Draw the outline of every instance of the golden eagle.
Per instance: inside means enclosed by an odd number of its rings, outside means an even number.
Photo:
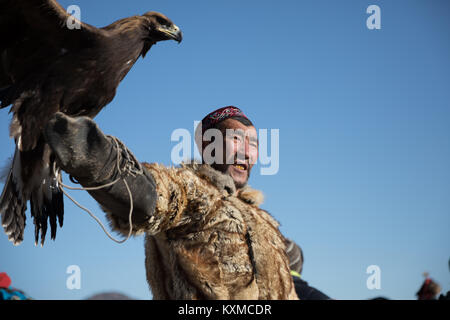
[[[15,139],[16,149],[0,200],[0,212],[2,216],[2,224],[10,240],[17,246],[23,239],[26,205],[29,200],[35,227],[35,244],[40,239],[43,246],[49,220],[52,240],[56,237],[57,221],[61,227],[63,223],[63,196],[55,178],[61,171],[53,172],[54,158],[45,142],[42,132],[49,118],[58,111],[68,115],[94,117],[114,98],[118,85],[140,56],[144,57],[152,45],[160,41],[173,39],[181,43],[182,35],[180,29],[161,13],[153,12],[122,19],[102,28],[98,28],[74,19],[54,0],[0,0],[0,108],[10,107],[13,114],[9,135]]]

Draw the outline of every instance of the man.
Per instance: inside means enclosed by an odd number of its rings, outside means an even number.
[[[290,262],[290,266],[291,274],[293,277],[296,292],[300,300],[329,300],[332,299],[322,292],[315,288],[310,286],[304,279],[303,281],[301,274],[302,274],[304,258],[302,249],[293,241],[287,238],[285,239],[286,245],[286,251],[288,258]]]
[[[430,278],[428,273],[424,273],[425,279],[422,285],[416,295],[418,298],[418,300],[436,300],[438,296],[442,289],[440,285],[431,278]]]
[[[197,130],[197,136],[215,136],[210,142],[196,139],[204,156],[203,163],[184,164],[178,168],[169,168],[158,164],[138,163],[126,148],[111,137],[105,136],[91,119],[85,117],[71,118],[59,113],[50,120],[45,131],[46,139],[56,156],[58,165],[85,187],[94,187],[112,182],[122,174],[133,196],[132,231],[134,235],[145,233],[146,271],[148,281],[155,299],[298,299],[290,273],[284,240],[278,229],[278,223],[265,211],[259,208],[263,198],[261,193],[248,187],[247,182],[257,157],[258,142],[255,127],[239,108],[230,106],[216,110],[205,117]],[[126,235],[129,231],[129,196],[125,184],[120,181],[110,187],[88,191],[105,211],[113,229]],[[115,164],[119,153],[119,165]],[[217,147],[209,149],[212,143]]]
[[[22,291],[18,289],[11,287],[11,280],[7,273],[3,272],[0,272],[0,301],[5,300],[28,300],[32,299],[30,298]]]

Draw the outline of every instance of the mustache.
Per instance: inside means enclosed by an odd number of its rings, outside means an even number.
[[[248,168],[252,165],[250,162],[250,158],[247,156],[243,156],[237,153],[235,154],[234,154],[232,158],[227,159],[225,164],[227,165],[240,164],[245,164]]]

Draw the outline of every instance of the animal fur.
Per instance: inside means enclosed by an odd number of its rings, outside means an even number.
[[[217,171],[207,165],[196,164],[184,165],[179,168],[169,168],[156,164],[145,164],[145,168],[150,172],[156,181],[158,198],[154,214],[146,222],[134,226],[134,234],[146,233],[145,243],[147,280],[152,291],[154,299],[298,299],[291,277],[284,239],[278,229],[279,224],[269,213],[259,208],[263,198],[261,193],[248,187],[236,191],[232,178]],[[107,216],[114,230],[126,235],[129,227],[126,221],[109,212]]]

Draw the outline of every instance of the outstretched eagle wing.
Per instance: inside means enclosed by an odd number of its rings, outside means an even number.
[[[57,112],[60,106],[57,89],[49,87],[49,83],[55,83],[58,71],[51,73],[51,66],[70,52],[75,54],[81,50],[94,46],[101,35],[101,30],[77,20],[54,0],[0,0],[0,109],[13,104],[11,111],[14,113],[10,134],[15,138],[17,145],[13,163],[0,198],[0,212],[2,216],[2,224],[11,241],[17,244],[22,241],[25,224],[26,203],[30,199],[31,211],[35,224],[36,244],[41,231],[41,243],[43,244],[47,227],[47,217],[50,219],[52,239],[56,234],[57,217],[61,227],[63,220],[62,192],[58,190],[54,175],[49,169],[52,161],[47,148],[43,143],[40,130],[51,114]],[[69,28],[74,25],[80,28]],[[50,77],[55,79],[49,82]]]
[[[99,29],[81,22],[71,15],[54,0],[0,0],[0,89],[4,92],[6,88],[19,82],[46,63],[50,63],[69,50],[91,46],[101,33]],[[2,107],[9,105],[12,101],[2,101]],[[80,26],[74,29],[73,26]],[[0,91],[0,101],[2,96]]]
[[[135,16],[119,20],[104,28],[97,28],[81,22],[70,15],[54,0],[0,0],[0,109],[12,105],[11,110],[13,117],[10,128],[10,135],[16,140],[16,149],[12,166],[0,198],[0,212],[2,216],[2,224],[11,241],[17,244],[22,241],[25,224],[26,203],[30,202],[31,214],[34,218],[36,243],[41,232],[41,244],[44,243],[48,219],[50,223],[52,240],[56,236],[57,219],[62,226],[63,210],[63,199],[57,180],[60,174],[59,170],[52,170],[56,160],[41,132],[53,114],[59,111],[72,116],[86,116],[93,117],[114,98],[118,85],[139,57],[144,55],[155,42],[167,40],[181,41],[182,35],[181,30],[162,14],[155,12],[148,12],[141,16]]]

